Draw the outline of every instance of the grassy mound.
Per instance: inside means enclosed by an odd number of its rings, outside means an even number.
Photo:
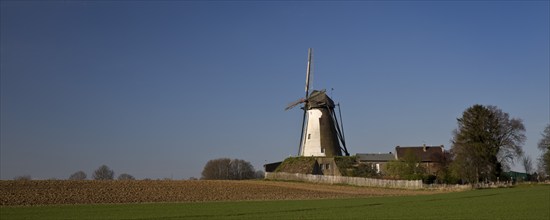
[[[296,173],[307,174],[313,174],[313,173],[315,169],[316,159],[313,157],[289,157],[284,160],[275,171],[276,172]]]
[[[357,157],[355,156],[339,156],[334,158],[334,160],[340,172],[343,176],[354,176],[357,165]]]

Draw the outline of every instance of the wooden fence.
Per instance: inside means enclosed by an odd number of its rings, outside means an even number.
[[[389,188],[412,189],[419,189],[423,188],[423,184],[421,180],[394,180],[378,179],[357,177],[335,176],[318,175],[304,174],[295,173],[273,172],[265,172],[265,179],[277,180],[298,181],[317,183],[330,184],[343,184],[359,186],[378,187]]]

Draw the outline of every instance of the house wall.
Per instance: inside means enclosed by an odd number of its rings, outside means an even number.
[[[420,164],[426,169],[426,173],[433,175],[437,175],[437,174],[441,168],[442,165],[440,163],[434,162],[421,162]],[[376,164],[379,164],[380,170],[380,172],[379,173],[383,175],[386,174],[387,174],[387,166],[388,162],[368,161],[360,161],[360,163],[369,164],[373,164],[371,165],[376,166]]]
[[[322,158],[317,158],[317,163],[319,167],[320,173],[320,174],[325,175],[337,176],[341,176],[341,174],[334,160],[334,158],[326,158],[320,157]]]
[[[359,163],[368,164],[370,164],[376,168],[378,167],[379,169],[379,172],[377,173],[384,174],[388,171],[387,170],[386,164],[389,162],[381,161],[359,161]],[[378,166],[377,165],[378,163]]]
[[[427,173],[433,175],[437,175],[442,166],[440,163],[432,162],[424,162],[420,163],[425,167]]]
[[[283,163],[281,162],[276,162],[274,163],[264,164],[264,168],[265,172],[274,172],[277,168],[279,166]]]
[[[380,171],[379,172],[380,174],[384,174],[387,173],[387,162],[372,162],[372,164],[379,164]]]

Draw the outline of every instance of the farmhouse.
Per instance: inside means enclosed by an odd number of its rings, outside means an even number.
[[[446,158],[444,147],[443,145],[437,146],[430,146],[422,145],[424,146],[404,147],[396,146],[395,150],[396,154],[396,158],[402,160],[408,156],[412,155],[419,161],[421,165],[425,167],[428,174],[435,175],[441,169],[445,162]]]
[[[358,164],[359,163],[364,163],[371,164],[375,168],[378,173],[384,174],[386,171],[386,164],[391,161],[398,160],[405,160],[409,156],[413,156],[417,161],[418,159],[419,164],[425,167],[428,174],[432,175],[436,175],[439,170],[441,169],[444,164],[446,157],[443,145],[437,146],[428,146],[425,145],[421,146],[409,146],[405,147],[397,146],[395,148],[395,153],[390,152],[388,153],[360,153],[356,154]]]

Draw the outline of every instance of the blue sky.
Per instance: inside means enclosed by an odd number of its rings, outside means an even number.
[[[1,101],[0,180],[30,174],[34,179],[65,178],[81,169],[89,175],[102,164],[110,166],[116,174],[129,173],[138,178],[181,178],[198,177],[207,160],[223,157],[245,159],[259,169],[263,163],[278,161],[297,153],[301,122],[301,110],[283,111],[286,104],[303,96],[308,47],[314,48],[313,88],[330,90],[335,101],[341,103],[348,148],[351,153],[390,152],[398,145],[444,145],[448,150],[457,119],[466,108],[475,104],[494,105],[525,122],[527,139],[524,149],[534,160],[540,155],[536,145],[544,128],[550,121],[550,58],[549,1],[349,1],[343,2],[231,1],[227,2],[171,1],[126,1],[76,2],[2,1],[0,20]]]

